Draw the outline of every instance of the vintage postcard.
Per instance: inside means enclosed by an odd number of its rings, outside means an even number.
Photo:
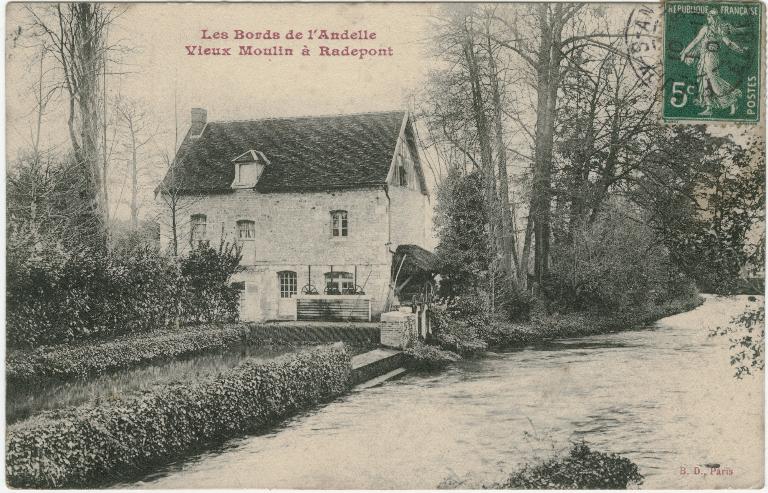
[[[662,3],[66,3],[14,2],[5,7],[6,140],[5,486],[23,489],[759,489],[764,487],[765,97],[765,5],[758,1],[669,1]]]

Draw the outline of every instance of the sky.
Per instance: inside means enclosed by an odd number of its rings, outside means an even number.
[[[109,32],[111,42],[118,42],[127,52],[119,54],[120,62],[108,65],[108,72],[120,72],[106,77],[108,95],[142,99],[158,131],[152,144],[155,152],[172,150],[177,126],[180,139],[189,127],[191,107],[200,107],[208,110],[208,120],[238,120],[277,116],[322,115],[400,109],[406,108],[412,94],[421,90],[430,66],[426,56],[430,14],[438,6],[425,4],[193,4],[135,3],[117,5],[122,12]],[[10,161],[31,144],[35,125],[33,87],[38,77],[37,51],[26,36],[30,16],[22,4],[8,4],[7,9],[6,68],[6,155]],[[64,94],[48,106],[41,134],[46,145],[64,152],[69,148],[66,119]],[[392,56],[365,57],[319,56],[320,45],[335,48],[391,49]],[[324,30],[334,32],[367,30],[369,39],[374,32],[376,39],[338,40],[307,40],[308,30]],[[125,160],[118,160],[112,179],[112,197],[125,196],[114,211],[117,216],[127,215],[127,192],[121,196],[119,190],[125,188]],[[277,46],[294,49],[294,56],[238,56],[240,44],[262,49]],[[233,56],[190,56],[186,47],[195,45],[206,47],[230,47]],[[278,32],[281,39],[235,39],[236,30],[253,33]],[[162,174],[162,165],[155,157],[148,181],[156,183]],[[212,38],[215,32],[227,33],[227,39],[203,39],[203,29]],[[285,39],[290,30],[304,33],[304,40]],[[302,56],[299,51],[306,45],[311,51],[310,56]],[[20,26],[23,35],[15,40],[13,35]]]
[[[155,137],[145,156],[145,202],[151,201],[151,191],[163,175],[163,163],[157,156],[164,151],[172,154],[177,127],[181,139],[189,126],[191,107],[202,107],[208,111],[208,120],[238,120],[277,116],[320,115],[401,109],[407,109],[412,96],[423,90],[429,71],[435,67],[429,21],[445,7],[438,4],[410,3],[360,4],[351,3],[231,4],[134,3],[114,5],[122,12],[109,31],[110,41],[126,49],[108,68],[107,95],[141,99],[151,118]],[[11,3],[6,9],[6,152],[10,161],[31,144],[34,125],[33,87],[38,77],[37,52],[27,35],[29,14],[23,4]],[[64,153],[69,147],[63,94],[48,107],[41,134],[46,147]],[[117,218],[128,215],[126,184],[127,163],[117,150],[111,180],[111,197],[120,199],[112,211]],[[306,33],[319,30],[376,33],[376,39],[328,41],[285,39],[289,31]],[[319,46],[392,50],[392,55],[360,58],[319,56]],[[240,44],[261,48],[281,46],[295,50],[295,56],[237,56]],[[234,56],[189,56],[187,45],[215,48],[229,47]],[[278,32],[280,40],[236,40],[236,30],[252,33]],[[609,6],[611,22],[620,22],[636,5]],[[212,38],[216,32],[228,34],[226,39],[203,39],[203,30]],[[730,133],[732,129],[713,126],[714,134]],[[312,51],[310,56],[300,55],[305,44]],[[19,27],[23,35],[14,37]]]
[[[271,116],[312,115],[402,109],[410,94],[422,87],[427,68],[423,54],[431,6],[420,4],[385,5],[335,4],[250,4],[128,4],[109,37],[133,51],[122,56],[123,64],[109,68],[127,73],[107,78],[109,91],[144,99],[155,116],[166,129],[174,128],[174,93],[181,127],[187,129],[190,107],[206,107],[210,120],[250,119]],[[7,58],[9,150],[11,154],[28,138],[31,102],[28,91],[36,76],[36,67],[28,61],[34,50],[7,42]],[[287,40],[284,35],[291,29],[305,32],[310,29],[344,30],[376,32],[376,40],[322,41]],[[278,45],[300,49],[304,44],[313,49],[311,56],[273,57],[235,55],[240,44],[267,47]],[[319,56],[316,47],[322,44],[331,47],[392,48],[392,56],[369,58]],[[233,56],[188,56],[186,48],[189,44],[210,47],[232,47]],[[282,35],[280,40],[234,40],[235,29],[251,32],[277,31]],[[21,4],[9,4],[7,22],[9,32],[28,18]],[[51,114],[47,126],[51,132],[58,133],[65,122],[61,114]],[[212,36],[216,31],[229,33],[228,40],[201,40],[203,28]]]

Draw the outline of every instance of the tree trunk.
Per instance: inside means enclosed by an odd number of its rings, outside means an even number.
[[[531,212],[534,222],[534,279],[539,285],[548,274],[551,231],[551,183],[554,133],[557,105],[557,98],[560,81],[560,65],[562,57],[560,46],[563,15],[561,5],[538,4],[537,15],[541,31],[541,37],[537,57],[537,119],[535,139],[534,166],[534,174],[531,207]],[[551,18],[547,15],[549,7],[554,9]]]
[[[131,178],[132,182],[131,195],[131,227],[135,233],[138,229],[138,214],[139,210],[138,203],[138,187],[137,164],[137,151],[135,135],[132,132],[131,137],[132,150],[131,163]]]
[[[463,52],[467,63],[472,94],[472,110],[476,128],[481,157],[481,163],[484,180],[485,199],[489,221],[489,244],[492,248],[491,263],[488,267],[492,278],[495,260],[500,247],[496,224],[496,204],[495,179],[492,160],[492,155],[488,120],[486,115],[479,71],[475,53],[475,48],[472,31],[465,25],[464,29]]]
[[[503,136],[502,105],[498,77],[498,71],[491,45],[490,33],[486,30],[487,37],[491,87],[494,112],[494,123],[496,156],[497,160],[500,204],[500,214],[501,218],[500,225],[502,241],[501,242],[505,271],[509,274],[509,278],[514,282],[516,278],[518,267],[516,230],[514,231],[512,219],[515,213],[510,201],[507,168],[507,159]]]

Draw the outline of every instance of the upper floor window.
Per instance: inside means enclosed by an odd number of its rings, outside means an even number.
[[[348,218],[347,211],[339,210],[331,212],[332,237],[344,237],[348,236]]]
[[[406,169],[404,165],[400,165],[398,168],[399,184],[400,186],[405,187],[407,186],[408,182]]]
[[[237,223],[237,232],[239,240],[250,240],[255,238],[255,225],[254,221],[246,220],[238,220]]]
[[[191,216],[190,239],[192,246],[196,247],[200,243],[206,241],[207,216],[203,214],[196,214]]]
[[[278,273],[280,293],[280,298],[290,298],[297,294],[297,276],[296,272],[290,271],[282,271]]]

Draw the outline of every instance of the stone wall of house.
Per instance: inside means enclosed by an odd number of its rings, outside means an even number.
[[[390,187],[391,214],[387,213],[388,199],[383,189],[306,193],[280,193],[260,194],[249,189],[184,199],[177,208],[177,232],[180,254],[190,249],[190,226],[192,214],[206,215],[206,238],[213,247],[221,242],[237,242],[242,246],[244,271],[238,275],[237,281],[245,282],[243,305],[245,320],[281,319],[290,302],[279,300],[278,271],[296,271],[298,290],[311,282],[321,293],[325,286],[324,273],[342,271],[357,275],[356,281],[372,298],[372,310],[376,318],[385,308],[389,284],[392,251],[400,244],[407,243],[422,245],[424,241],[425,195],[400,187]],[[331,226],[331,211],[346,210],[348,215],[348,237],[333,237]],[[241,220],[254,221],[255,238],[245,240],[238,238],[237,222]],[[167,248],[171,240],[170,214],[166,208],[161,225],[161,248]]]
[[[391,230],[392,250],[402,244],[413,244],[424,247],[426,246],[426,220],[427,196],[418,191],[400,187],[390,187],[389,192],[391,203],[391,215],[392,219]]]

